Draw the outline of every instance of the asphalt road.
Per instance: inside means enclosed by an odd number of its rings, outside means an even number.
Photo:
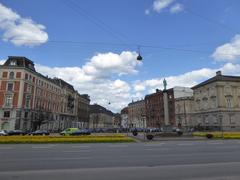
[[[70,179],[92,180],[96,179],[101,180],[114,179],[118,180],[123,179],[128,180],[133,179],[144,180],[148,179],[155,180],[206,180],[240,180],[240,141],[226,140],[209,140],[207,141],[172,141],[145,143],[113,144],[52,144],[30,145],[0,145],[0,180],[26,180],[30,179],[39,180],[63,180]]]

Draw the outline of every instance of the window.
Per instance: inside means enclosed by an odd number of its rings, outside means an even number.
[[[31,91],[31,86],[29,85],[27,85],[27,88],[26,90],[29,94]]]
[[[25,79],[28,80],[28,74],[26,72],[25,77]]]
[[[10,116],[10,111],[4,111],[4,116],[5,118],[9,118]]]
[[[226,98],[226,104],[227,108],[232,108],[232,98],[233,97],[229,96],[227,97]]]
[[[12,95],[6,95],[5,100],[5,106],[7,107],[11,107],[12,105]]]
[[[229,115],[229,123],[231,124],[235,124],[235,121],[233,115]]]
[[[13,91],[13,83],[8,83],[7,86],[7,91]]]
[[[29,95],[27,95],[25,99],[25,101],[26,105],[25,103],[26,108],[30,108],[30,106],[31,96]]]
[[[3,72],[2,76],[3,78],[7,78],[8,72]]]
[[[25,112],[24,115],[25,118],[29,117],[28,116],[28,112]]]
[[[16,65],[16,61],[14,60],[13,59],[10,63],[10,65],[15,66]]]
[[[9,79],[14,79],[14,72],[10,72],[9,77]]]

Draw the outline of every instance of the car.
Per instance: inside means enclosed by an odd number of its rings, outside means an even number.
[[[50,133],[46,130],[37,130],[35,131],[29,134],[34,135],[49,135]]]
[[[26,131],[22,130],[11,130],[9,131],[8,132],[9,137],[10,136],[19,135],[25,135],[28,133]]]
[[[78,128],[69,128],[65,130],[61,132],[60,131],[60,135],[69,135],[78,130],[80,129]]]
[[[90,130],[86,129],[79,129],[79,130],[73,132],[69,135],[75,136],[80,135],[90,135],[91,134]]]
[[[8,134],[9,133],[5,130],[0,130],[0,136],[7,136]]]

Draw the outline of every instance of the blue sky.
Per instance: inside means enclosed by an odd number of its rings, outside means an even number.
[[[105,0],[98,1],[94,0],[81,1],[73,0],[43,0],[39,1],[21,0],[0,0],[0,60],[4,60],[10,55],[25,56],[34,61],[39,72],[52,76],[58,76],[72,83],[80,93],[86,93],[90,94],[92,101],[107,106],[116,112],[133,99],[135,100],[143,98],[145,94],[152,92],[156,88],[162,88],[162,79],[166,78],[170,87],[177,86],[186,86],[190,87],[214,75],[215,71],[220,69],[227,74],[239,75],[240,39],[239,35],[240,27],[239,21],[240,15],[240,1],[236,0],[142,0],[123,0],[119,1]],[[135,62],[136,53],[138,46],[144,59],[142,63]]]

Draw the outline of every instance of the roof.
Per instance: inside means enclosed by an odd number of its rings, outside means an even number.
[[[97,104],[92,104],[94,105],[90,105],[90,114],[95,113],[100,113],[107,114],[111,116],[113,116],[113,113],[109,110],[104,107]]]
[[[33,61],[32,61],[25,57],[21,56],[9,56],[8,58],[2,66],[5,67],[3,66],[19,67],[23,67],[31,70],[32,71],[36,72]]]
[[[196,89],[198,88],[206,85],[217,81],[232,82],[240,82],[240,76],[228,76],[219,74],[215,76],[195,86],[190,89]]]

